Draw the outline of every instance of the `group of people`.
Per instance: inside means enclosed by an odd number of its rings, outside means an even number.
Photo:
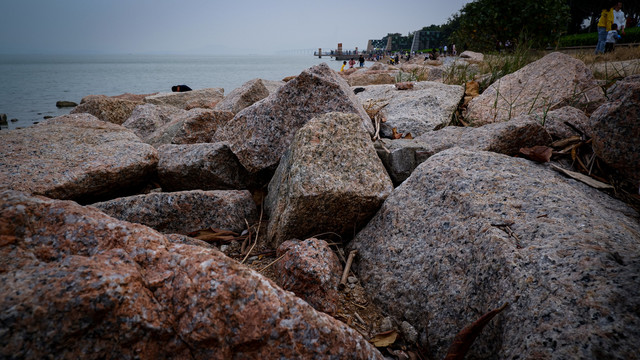
[[[360,67],[364,67],[365,61],[363,55],[360,55],[358,60],[359,64]],[[351,58],[348,63],[349,64],[349,68],[354,68],[354,67],[356,63],[354,58]],[[347,61],[343,61],[343,64],[340,71],[342,72],[347,64]]]
[[[602,9],[600,18],[598,24],[598,41],[595,52],[597,54],[613,51],[614,45],[621,37],[621,33],[623,36],[626,23],[626,18],[624,13],[622,10],[622,2],[616,1],[608,1],[605,7]]]

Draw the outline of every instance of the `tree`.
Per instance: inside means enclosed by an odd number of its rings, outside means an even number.
[[[486,0],[477,0],[465,5],[461,10],[458,18],[459,26],[450,39],[452,41],[474,50],[485,51],[495,49],[497,44],[525,42],[535,47],[545,47],[554,44],[560,36],[566,32],[568,23],[570,18],[569,7],[566,0],[512,0],[508,1]]]

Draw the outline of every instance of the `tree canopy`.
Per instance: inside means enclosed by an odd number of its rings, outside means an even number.
[[[485,0],[476,0],[465,5],[458,15],[449,20],[450,26],[453,21],[458,23],[456,29],[450,37],[450,42],[456,42],[464,48],[468,48],[483,51],[495,49],[497,44],[525,42],[537,47],[542,47],[554,44],[561,35],[566,33],[570,17],[570,8],[566,0],[513,0],[507,1]]]

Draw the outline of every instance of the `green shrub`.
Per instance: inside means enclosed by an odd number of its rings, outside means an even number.
[[[587,46],[593,46],[597,45],[598,37],[597,31],[592,33],[578,34],[568,35],[564,36],[559,39],[559,47]],[[627,30],[625,30],[625,34],[618,43],[635,43],[640,42],[640,28],[634,27]]]

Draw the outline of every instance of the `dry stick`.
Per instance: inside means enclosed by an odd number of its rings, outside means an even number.
[[[254,248],[257,244],[259,236],[260,227],[262,222],[263,212],[264,206],[264,202],[261,207],[260,218],[258,224],[258,228],[256,232],[255,242],[254,243],[244,258],[241,263],[244,263],[251,253]]]
[[[261,269],[257,271],[260,273],[268,268],[274,264],[278,261],[282,259],[286,254],[287,253],[285,253]]]
[[[353,250],[349,253],[348,257],[342,277],[339,285],[339,289],[344,289],[346,285],[347,278],[354,258],[358,251],[357,250]]]

